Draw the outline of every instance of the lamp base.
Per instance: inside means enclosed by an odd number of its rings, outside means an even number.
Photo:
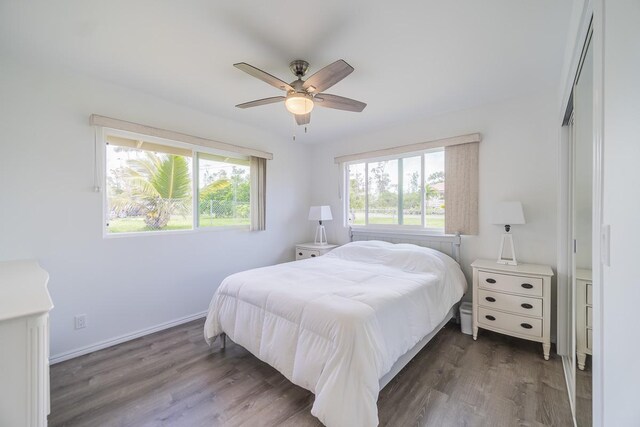
[[[514,245],[512,235],[509,233],[503,233],[498,258],[496,262],[500,264],[510,265],[514,265],[514,266],[518,265],[517,260],[515,254]],[[505,257],[504,250],[506,245],[508,247],[507,252],[507,256],[510,248],[511,253],[511,257]]]
[[[319,245],[327,245],[328,243],[324,225],[318,225],[316,229],[314,244]]]

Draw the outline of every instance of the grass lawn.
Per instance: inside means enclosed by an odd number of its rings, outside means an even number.
[[[369,215],[369,225],[388,225],[397,224],[397,217],[378,215]],[[444,215],[428,215],[425,219],[427,228],[444,228]],[[421,225],[421,218],[417,215],[404,215],[404,225]],[[365,225],[365,217],[362,215],[356,217],[356,219],[353,223],[353,225]]]
[[[155,231],[147,227],[142,217],[128,217],[126,218],[116,218],[109,221],[108,232],[113,233]],[[249,225],[250,221],[248,218],[213,218],[207,214],[200,217],[200,227],[218,227],[244,225]],[[192,228],[192,219],[190,216],[186,217],[180,216],[172,216],[167,226],[161,229],[161,231],[170,230],[186,230]]]

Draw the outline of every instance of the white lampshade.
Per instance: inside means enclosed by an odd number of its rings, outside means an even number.
[[[512,225],[525,224],[525,220],[521,202],[517,201],[513,202],[501,202],[495,205],[493,213],[492,223],[499,225]]]
[[[312,206],[309,211],[309,215],[308,219],[311,220],[321,221],[328,220],[332,220],[332,215],[330,206]]]

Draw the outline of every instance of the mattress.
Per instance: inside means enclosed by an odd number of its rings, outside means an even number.
[[[321,257],[250,270],[227,276],[212,297],[204,329],[205,338],[210,345],[220,334],[225,333],[235,342],[278,370],[290,381],[314,393],[315,399],[311,413],[329,427],[356,426],[374,426],[378,424],[377,407],[380,380],[399,358],[431,332],[444,318],[452,306],[458,302],[466,290],[467,284],[459,265],[451,258],[435,250],[408,244],[394,244],[379,241],[351,242]]]

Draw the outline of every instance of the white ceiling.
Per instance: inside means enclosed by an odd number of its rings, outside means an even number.
[[[424,0],[412,2],[351,0],[305,2],[299,0],[241,1],[191,0],[187,1],[127,0],[93,1],[1,0],[0,5],[0,49],[32,63],[69,69],[158,96],[170,101],[266,129],[288,138],[294,130],[293,119],[278,103],[247,110],[234,109],[234,104],[282,94],[276,89],[232,67],[233,62],[247,62],[287,81],[295,80],[287,66],[292,59],[301,58],[310,62],[309,75],[337,59],[345,59],[356,71],[326,92],[365,101],[368,105],[362,114],[317,108],[313,112],[308,134],[298,140],[317,142],[424,118],[443,112],[464,109],[558,85],[571,6],[571,0]]]

